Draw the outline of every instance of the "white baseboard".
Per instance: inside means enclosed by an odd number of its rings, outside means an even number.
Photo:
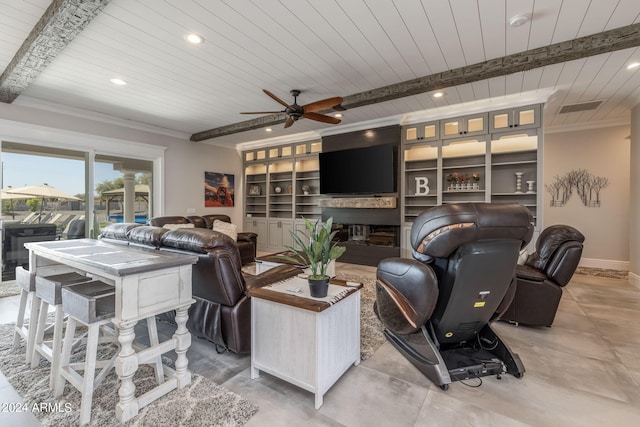
[[[599,259],[581,258],[579,266],[583,267],[592,268],[597,268],[619,270],[628,271],[630,266],[629,261],[625,261],[609,260]]]
[[[639,289],[640,289],[640,275],[636,274],[632,272],[629,272],[628,281],[629,283]]]

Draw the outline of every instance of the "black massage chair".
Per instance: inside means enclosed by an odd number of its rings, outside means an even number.
[[[404,356],[435,384],[446,390],[451,382],[507,372],[519,378],[526,371],[521,361],[491,328],[490,322],[497,319],[509,306],[515,292],[515,269],[520,251],[530,240],[533,234],[532,216],[527,208],[516,204],[459,203],[439,206],[422,213],[413,224],[410,236],[413,258],[390,258],[382,260],[377,267],[377,299],[373,308],[385,327],[385,336]]]

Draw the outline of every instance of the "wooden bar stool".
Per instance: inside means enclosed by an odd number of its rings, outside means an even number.
[[[97,361],[97,354],[98,344],[105,342],[117,342],[116,330],[107,328],[115,314],[115,289],[112,285],[96,280],[86,282],[71,284],[61,287],[62,303],[63,312],[68,316],[57,373],[55,383],[54,396],[58,397],[63,393],[65,380],[79,390],[82,396],[81,401],[80,426],[90,422],[93,391],[98,387],[114,365],[118,352],[113,355],[110,359]],[[78,323],[88,326],[85,355],[84,363],[70,363],[70,358],[75,336],[76,328]],[[155,317],[146,318],[151,347],[159,343]],[[155,365],[156,380],[160,384],[164,382],[164,370],[160,355],[147,362]],[[144,346],[135,344],[134,348],[139,349]],[[101,368],[100,372],[96,375],[96,368]],[[82,376],[77,371],[83,371]],[[104,336],[99,337],[102,331]]]
[[[72,284],[90,281],[91,278],[79,273],[72,272],[48,276],[36,276],[36,295],[40,300],[39,314],[31,361],[31,368],[33,369],[39,364],[41,356],[51,363],[50,384],[51,389],[55,389],[55,385],[58,375],[58,369],[60,358],[64,325],[64,314],[62,304],[62,288]],[[45,331],[47,328],[47,319],[49,305],[55,307],[55,319],[53,325],[53,338],[50,340],[44,340]]]
[[[90,422],[93,391],[102,381],[114,365],[117,352],[110,359],[97,361],[97,355],[98,345],[106,341],[114,342],[114,336],[110,336],[100,340],[101,327],[110,323],[115,314],[115,287],[100,281],[96,280],[69,285],[61,288],[63,312],[68,315],[67,326],[65,332],[55,386],[54,397],[62,396],[65,380],[81,392],[80,426]],[[85,325],[88,329],[84,363],[71,363],[70,360],[76,329],[78,323]],[[102,368],[99,372],[96,377],[96,368]]]
[[[13,349],[19,346],[21,339],[25,340],[26,353],[25,355],[26,363],[29,364],[32,356],[39,308],[40,304],[35,292],[35,275],[21,267],[16,267],[16,284],[21,287],[21,294],[18,315],[14,332],[14,336]],[[25,322],[25,314],[27,309],[27,305],[29,298],[31,303],[29,319]]]

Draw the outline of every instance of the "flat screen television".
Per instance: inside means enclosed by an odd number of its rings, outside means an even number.
[[[393,144],[384,144],[375,146],[319,153],[320,179],[320,194],[368,194],[391,193],[396,192],[397,184],[397,147]]]

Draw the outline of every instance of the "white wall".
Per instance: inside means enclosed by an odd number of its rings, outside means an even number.
[[[188,216],[186,208],[196,208],[196,215],[211,214],[225,214],[230,216],[233,223],[241,228],[243,223],[242,218],[243,201],[241,155],[235,150],[182,140],[181,144],[171,146],[165,151],[166,172],[165,183],[166,187],[165,208],[164,215],[177,215]],[[204,171],[211,172],[216,172],[234,175],[235,201],[235,206],[231,208],[204,208]]]
[[[638,190],[640,187],[640,105],[636,105],[631,112],[631,139],[630,160],[631,164],[630,177],[631,188],[635,189],[630,193],[630,224],[629,228],[630,242],[630,281],[640,288],[640,193]]]
[[[544,204],[544,227],[556,224],[568,224],[580,230],[586,237],[581,265],[604,268],[628,269],[629,263],[630,155],[629,126],[614,127],[544,134],[544,158],[543,171],[545,184],[551,183],[556,175],[561,176],[574,169],[585,169],[592,174],[608,178],[610,184],[600,192],[601,207],[585,207],[575,192],[564,207],[549,207],[550,195],[545,191],[543,196]]]
[[[165,176],[162,187],[163,215],[187,215],[186,208],[196,208],[196,214],[221,213],[229,215],[235,224],[242,226],[242,163],[240,155],[233,149],[216,147],[202,142],[198,143],[189,141],[187,136],[175,132],[163,134],[151,128],[142,126],[135,128],[124,126],[112,120],[93,120],[89,118],[80,118],[51,111],[44,111],[18,105],[0,103],[0,139],[7,141],[44,144],[55,146],[89,147],[107,149],[111,146],[121,155],[145,151],[145,147],[161,147],[164,151]],[[235,194],[236,206],[232,208],[204,208],[204,175],[205,171],[235,174]]]

